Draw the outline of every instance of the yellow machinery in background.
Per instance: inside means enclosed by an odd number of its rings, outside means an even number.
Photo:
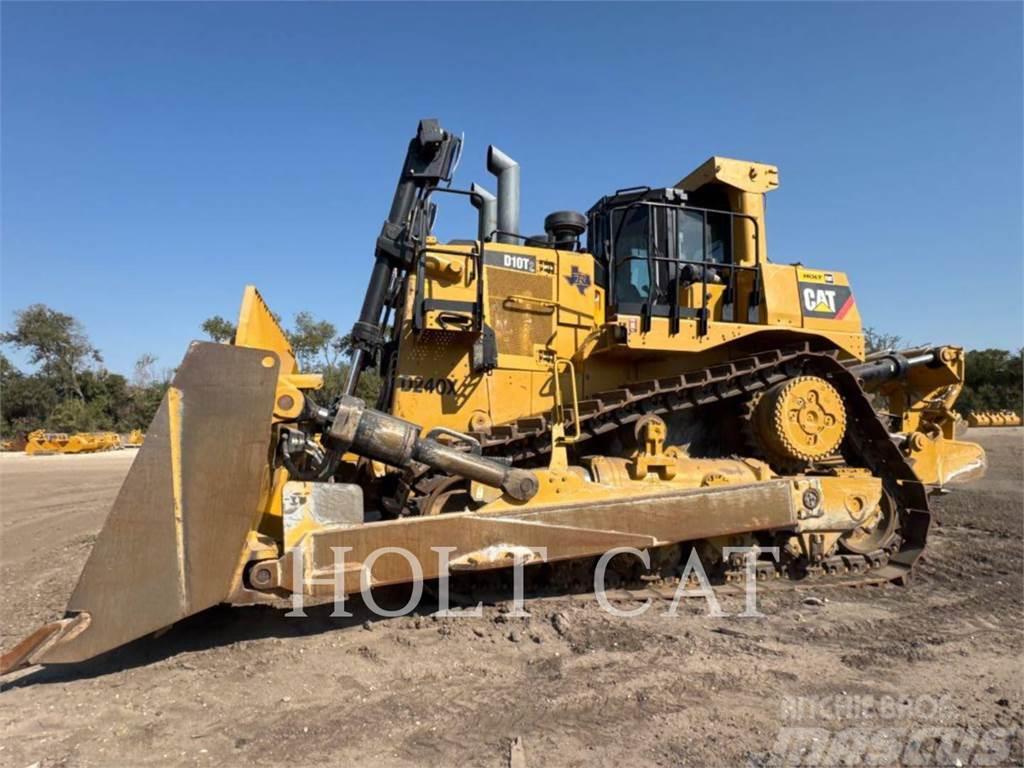
[[[24,451],[28,441],[26,436],[21,434],[11,438],[1,441],[0,442],[0,451],[5,452],[22,452]]]
[[[42,455],[60,453],[70,437],[63,433],[50,433],[43,430],[37,430],[28,434],[26,444],[24,450],[26,454],[33,455]]]
[[[1003,427],[1005,426],[1014,427],[1022,425],[1022,417],[1014,411],[1006,410],[1000,411],[976,411],[969,414],[967,421],[969,426],[974,427]]]
[[[142,430],[136,429],[131,431],[127,437],[122,439],[123,447],[136,448],[144,444],[145,435]]]
[[[66,454],[89,453],[104,451],[117,450],[122,449],[121,439],[118,434],[111,432],[100,432],[96,433],[77,433],[71,436],[61,451]]]
[[[841,574],[874,581],[907,581],[927,541],[930,493],[982,475],[986,459],[979,445],[956,440],[954,404],[965,376],[962,348],[942,346],[866,355],[859,311],[848,275],[832,268],[773,262],[768,259],[764,198],[780,184],[775,166],[714,156],[671,187],[631,187],[603,197],[584,214],[561,210],[545,218],[543,235],[521,233],[519,164],[495,147],[488,148],[487,167],[497,178],[497,193],[450,186],[463,142],[433,120],[423,120],[408,147],[392,205],[379,237],[364,302],[351,334],[355,350],[343,394],[325,397],[320,375],[301,372],[287,338],[255,288],[246,288],[233,344],[194,343],[178,368],[72,595],[65,617],[43,627],[4,656],[3,667],[81,661],[221,602],[263,603],[297,592],[314,595],[439,576],[438,549],[446,551],[453,570],[488,570],[526,563],[593,558],[617,546],[652,550],[662,571],[677,573],[688,551],[698,551],[716,579],[730,579],[744,566],[724,548],[745,545],[760,553],[758,575],[799,580]],[[479,213],[476,234],[443,244],[431,234],[440,194],[466,196]],[[363,371],[375,366],[385,384],[372,406],[355,397]],[[403,556],[375,554],[399,546],[420,563],[418,572]]]
[[[49,433],[42,430],[37,430],[28,435],[24,451],[29,455],[72,454],[90,453],[113,450],[120,450],[122,446],[120,436],[111,432],[87,433],[76,433],[72,435],[61,433]]]

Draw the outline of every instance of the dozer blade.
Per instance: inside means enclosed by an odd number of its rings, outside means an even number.
[[[70,663],[85,660],[152,632],[225,600],[241,567],[246,536],[256,521],[259,496],[267,469],[273,403],[279,362],[275,354],[263,350],[200,342],[192,344],[158,410],[82,572],[63,619],[44,626],[3,655],[1,672],[34,663]]]

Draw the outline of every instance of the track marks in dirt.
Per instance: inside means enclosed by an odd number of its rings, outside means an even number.
[[[1022,434],[982,436],[990,453],[990,475],[979,484],[935,500],[942,526],[934,529],[931,548],[911,588],[763,590],[760,605],[767,618],[714,620],[704,615],[702,601],[683,601],[675,618],[664,618],[665,603],[655,601],[645,616],[632,620],[608,617],[586,596],[532,600],[528,622],[488,605],[483,618],[436,620],[423,616],[363,623],[363,617],[332,621],[325,610],[311,609],[309,621],[294,622],[273,609],[215,610],[72,673],[32,672],[0,694],[0,724],[8,737],[0,754],[0,766],[193,765],[422,765],[505,766],[511,738],[522,735],[529,765],[765,765],[781,725],[783,696],[948,696],[940,725],[1021,727],[1022,584]],[[93,536],[121,480],[109,475],[109,496],[93,511],[89,530],[71,513],[67,530],[42,522],[20,528],[42,546],[25,579],[9,584],[0,603],[27,630],[61,612]],[[726,598],[722,607],[731,614],[743,609],[740,598]],[[0,559],[5,580],[11,566],[6,545]],[[807,595],[828,601],[819,606],[804,605]],[[73,489],[75,481],[69,461],[64,481]],[[115,471],[95,463],[88,473]]]

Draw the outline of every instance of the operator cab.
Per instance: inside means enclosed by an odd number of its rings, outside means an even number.
[[[752,270],[756,276],[756,267],[742,264],[733,244],[738,232],[736,219],[744,215],[692,204],[689,193],[677,188],[644,188],[624,189],[602,199],[588,211],[588,250],[595,256],[596,282],[607,290],[610,315],[640,316],[644,333],[650,329],[652,317],[670,318],[670,333],[677,333],[680,319],[692,318],[697,321],[699,334],[704,335],[709,320],[740,321],[735,300],[740,281],[753,287],[757,280],[738,280],[741,271]],[[756,295],[741,302],[746,306],[757,307]],[[700,197],[716,197],[711,190],[700,190]]]

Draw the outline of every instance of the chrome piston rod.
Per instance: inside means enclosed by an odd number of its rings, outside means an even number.
[[[539,489],[539,483],[535,474],[529,470],[510,467],[492,459],[459,450],[428,437],[420,437],[420,426],[382,412],[366,408],[364,402],[357,398],[345,396],[339,400],[338,408],[328,432],[340,450],[348,451],[404,469],[416,461],[443,472],[467,478],[491,487],[499,488],[515,500],[524,501],[533,497]]]
[[[876,386],[885,382],[905,377],[911,369],[923,365],[932,365],[937,359],[937,350],[930,350],[909,356],[899,352],[891,352],[877,359],[854,366],[850,369],[865,387]]]

